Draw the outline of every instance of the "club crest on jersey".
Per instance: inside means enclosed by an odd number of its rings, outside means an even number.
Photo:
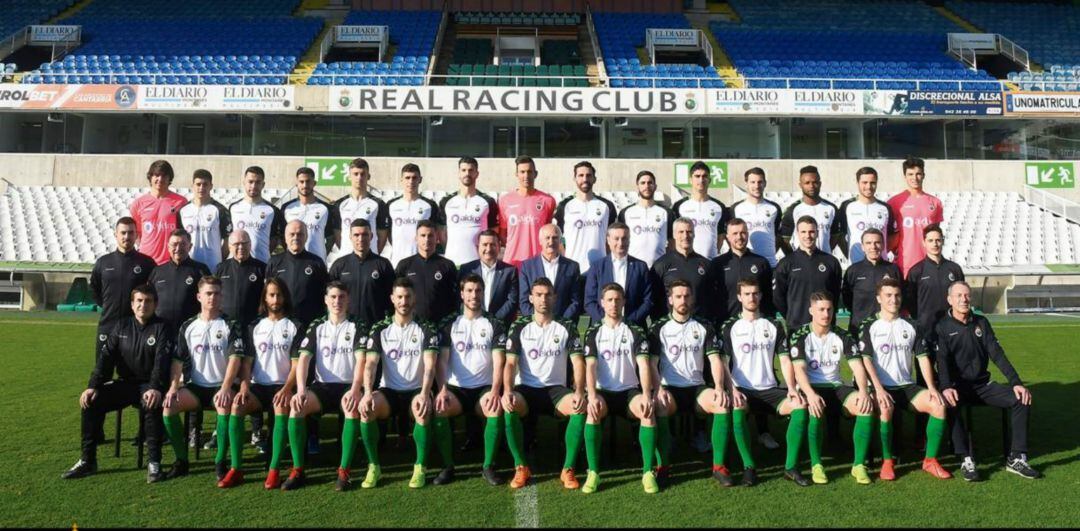
[[[479,213],[481,209],[479,205],[475,205],[474,208],[474,212]]]
[[[697,270],[700,276],[705,274],[705,269],[704,267],[699,265]]]
[[[825,264],[819,264],[818,269],[821,272],[825,272],[827,268],[826,268]]]
[[[883,218],[883,214],[880,212],[878,212],[877,215],[877,217],[879,220]]]
[[[628,340],[628,339],[625,335],[621,337],[621,341],[619,342],[626,344]]]
[[[304,269],[305,276],[306,275],[310,276],[313,272],[313,268],[310,266],[309,266]]]
[[[909,339],[909,334],[906,330],[902,332],[902,338],[905,340]]]
[[[309,338],[304,338],[300,346],[301,348],[305,348],[309,345],[310,341]]]
[[[254,273],[253,273],[249,275],[249,281],[252,282],[256,282],[257,280],[257,275]]]
[[[695,329],[692,333],[692,335],[694,340],[699,340],[700,338],[700,333],[696,330]]]
[[[223,332],[220,330],[218,330],[215,335],[216,339],[220,339],[219,340],[223,338]]]
[[[838,347],[834,345],[832,348],[832,353],[835,355],[839,354],[839,347]]]
[[[887,273],[885,273],[882,278],[885,279],[889,279],[891,278],[889,274]]]
[[[824,218],[827,220],[831,217],[832,213],[827,211],[827,212],[824,213]]]
[[[106,341],[107,337],[108,336],[104,334],[100,334],[98,337],[99,341],[103,341],[102,342]]]
[[[365,216],[369,216],[370,215],[372,211],[370,207],[366,208],[365,207],[364,214]]]
[[[799,351],[798,347],[791,347],[790,349],[790,353],[791,357],[796,357],[799,355]]]
[[[282,334],[281,334],[283,338],[288,338],[289,336],[289,332],[286,328],[285,330],[282,330]]]
[[[948,272],[948,278],[950,282],[954,281],[955,280],[954,275],[951,271],[949,274]]]
[[[932,202],[929,206],[929,210],[932,212],[935,211],[936,207]]]
[[[443,276],[441,272],[436,272],[434,275],[434,279],[437,280],[442,280]]]
[[[763,336],[765,339],[769,339],[770,337],[770,333],[767,329],[763,331]]]
[[[543,207],[544,206],[540,203],[538,202],[534,204],[536,211],[542,211]]]
[[[758,273],[758,268],[756,265],[752,265],[750,269],[751,273],[756,274]]]
[[[419,341],[419,336],[416,334],[414,334],[411,338],[411,342],[416,343],[420,342]]]
[[[150,336],[147,340],[146,342],[148,346],[154,346],[156,343],[156,339],[154,336]]]
[[[320,220],[321,218],[321,213],[316,212],[314,216],[315,216],[315,220]]]
[[[194,281],[194,278],[189,276],[189,277],[186,278],[185,283],[187,285],[192,285]]]
[[[371,278],[377,280],[380,276],[378,271],[373,271],[371,274]]]
[[[557,335],[556,334],[553,338],[553,344],[557,344],[559,343],[561,338]]]
[[[133,273],[135,274],[139,274],[143,271],[142,270],[141,266],[135,266],[133,269]]]
[[[479,336],[482,338],[486,338],[486,330],[482,330],[479,332]]]
[[[344,337],[344,340],[347,342],[351,341],[351,334],[347,333],[346,333]]]
[[[974,332],[977,337],[981,337],[983,336],[983,332],[981,328],[982,327],[976,327]]]
[[[265,212],[261,212],[260,214],[260,218],[261,220],[265,220],[266,216],[266,214]]]
[[[866,347],[865,342],[866,341],[860,341],[858,346],[860,350],[865,350]]]

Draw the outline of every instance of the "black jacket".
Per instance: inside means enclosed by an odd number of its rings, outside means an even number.
[[[688,256],[684,256],[677,251],[673,250],[667,252],[656,261],[651,269],[654,302],[651,316],[654,321],[670,313],[666,288],[672,282],[678,279],[686,280],[691,286],[695,308],[693,316],[713,319],[714,306],[710,301],[714,296],[715,282],[711,279],[710,260],[692,250]]]
[[[880,258],[875,265],[867,259],[853,264],[844,272],[841,290],[841,296],[843,307],[848,308],[851,314],[849,329],[854,337],[858,337],[856,328],[861,322],[880,311],[880,307],[876,299],[876,290],[878,282],[887,277],[893,279],[902,281],[902,275],[897,265]]]
[[[223,313],[243,326],[248,324],[255,320],[258,315],[261,295],[265,282],[266,267],[265,263],[250,256],[245,262],[240,262],[233,258],[226,259],[220,263],[216,269],[215,274],[222,282],[222,309]]]
[[[518,272],[516,268],[509,264],[501,261],[496,261],[490,306],[485,308],[486,311],[505,323],[510,323],[516,315],[519,307]],[[463,278],[469,274],[475,274],[483,278],[481,260],[475,260],[461,265],[459,272],[459,278]]]
[[[149,383],[155,390],[164,391],[169,381],[171,361],[175,347],[176,331],[157,315],[151,317],[144,326],[134,316],[123,319],[116,324],[108,335],[87,385],[88,388],[97,389],[112,379],[115,370],[117,379],[142,384]]]
[[[394,269],[388,259],[372,252],[368,253],[366,258],[362,260],[356,253],[352,252],[335,260],[329,271],[329,279],[344,282],[350,295],[348,313],[365,323],[373,323],[381,321],[392,313],[393,309],[390,297],[395,276]]]
[[[992,360],[1012,386],[1023,385],[1017,372],[1008,360],[987,319],[982,316],[971,314],[966,322],[958,321],[949,311],[945,314],[935,327],[935,333],[937,337],[936,350],[936,360],[938,372],[938,387],[943,390],[961,385],[978,385],[988,383],[991,378],[987,364]]]
[[[157,266],[151,274],[148,282],[157,290],[158,300],[156,315],[162,318],[173,328],[178,329],[179,325],[199,311],[199,304],[196,298],[198,290],[198,282],[201,277],[212,274],[206,265],[188,258],[179,264],[169,261]]]
[[[453,262],[440,254],[435,254],[427,258],[415,254],[401,260],[395,270],[395,276],[407,278],[414,284],[415,304],[415,314],[416,318],[434,323],[438,323],[452,313],[458,311],[460,304],[457,269]]]
[[[956,263],[943,258],[940,264],[927,257],[914,265],[908,272],[903,299],[903,303],[909,314],[916,322],[929,341],[934,341],[933,333],[935,325],[944,315],[948,308],[947,298],[949,285],[955,281],[965,280],[962,268]]]
[[[810,255],[798,248],[791,255],[787,255],[778,263],[774,276],[773,298],[776,309],[784,315],[789,329],[792,330],[810,322],[809,303],[811,294],[818,291],[824,291],[830,294],[834,304],[834,308],[838,307],[841,288],[841,267],[838,260],[829,253],[816,249]]]
[[[711,279],[715,284],[715,296],[711,298],[715,308],[713,314],[720,323],[741,312],[741,304],[738,299],[738,282],[748,277],[757,281],[761,294],[761,313],[767,317],[773,317],[775,313],[772,296],[773,271],[766,258],[747,250],[741,257],[730,251],[714,258],[711,262]]]
[[[293,308],[293,317],[301,327],[305,327],[316,318],[326,313],[324,298],[325,287],[328,281],[328,274],[324,261],[311,252],[304,250],[294,255],[289,250],[272,256],[266,268],[266,279],[281,278],[289,289]]]
[[[154,260],[146,255],[134,250],[124,254],[118,250],[99,257],[94,264],[89,281],[94,302],[101,307],[99,324],[104,325],[111,324],[123,318],[132,316],[130,295],[133,288],[147,283],[155,266]]]

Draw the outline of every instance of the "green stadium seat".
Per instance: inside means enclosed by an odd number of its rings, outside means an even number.
[[[510,76],[512,73],[512,69],[510,65],[498,65],[498,74],[501,76]]]

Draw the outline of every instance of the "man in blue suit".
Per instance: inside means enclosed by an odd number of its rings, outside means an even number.
[[[630,234],[629,226],[621,222],[616,222],[607,227],[606,240],[610,254],[593,261],[587,275],[584,300],[586,311],[594,323],[602,320],[605,314],[600,301],[602,287],[613,282],[622,286],[625,292],[625,305],[626,311],[624,320],[628,323],[644,327],[652,307],[652,284],[649,277],[649,269],[646,262],[628,255]]]
[[[584,283],[581,277],[578,263],[562,255],[561,240],[561,231],[555,224],[543,225],[539,231],[541,246],[540,254],[522,262],[519,274],[518,289],[520,316],[531,316],[534,308],[529,301],[529,290],[535,280],[542,277],[548,278],[554,285],[556,297],[556,305],[554,316],[557,320],[576,320],[583,311],[583,295]]]
[[[471,273],[480,276],[484,281],[484,293],[483,306],[484,310],[507,325],[512,322],[518,311],[518,272],[514,266],[498,260],[500,249],[500,241],[496,229],[486,229],[478,234],[478,251],[479,259],[461,265],[459,277],[464,278]]]

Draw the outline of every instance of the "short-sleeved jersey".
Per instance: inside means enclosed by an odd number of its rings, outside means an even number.
[[[859,360],[859,353],[853,339],[846,331],[834,326],[822,338],[813,333],[811,324],[806,324],[791,334],[789,352],[793,362],[805,363],[811,385],[836,386],[841,385],[840,364],[843,360]]]
[[[644,207],[638,204],[632,204],[619,212],[617,219],[628,226],[630,230],[630,240],[628,254],[645,262],[650,268],[666,251],[670,231],[669,227],[673,221],[672,214],[666,207],[656,204],[649,207]]]
[[[315,373],[315,381],[325,383],[352,383],[357,357],[364,354],[367,341],[367,326],[350,317],[335,325],[328,317],[322,317],[313,321],[309,326],[294,356],[301,358],[305,355],[314,357]]]
[[[721,330],[721,339],[723,343],[723,354],[729,366],[732,378],[737,388],[761,390],[777,387],[777,381],[774,368],[774,359],[775,355],[788,356],[788,347],[784,328],[775,320],[763,317],[752,320],[744,319],[740,317],[733,317],[724,323]]]
[[[614,222],[617,214],[614,204],[609,200],[596,196],[587,201],[581,201],[575,196],[571,196],[558,203],[553,218],[562,231],[565,244],[565,256],[579,263],[583,276],[589,269],[591,262],[606,255],[606,233],[608,225]]]
[[[177,214],[177,225],[183,228],[190,234],[192,239],[191,258],[206,265],[211,271],[215,270],[218,264],[226,258],[222,254],[222,245],[232,231],[231,217],[227,208],[216,200],[212,200],[204,205],[197,205],[193,202],[184,205]]]
[[[270,243],[273,238],[284,236],[284,219],[280,210],[270,203],[264,200],[256,203],[250,203],[242,199],[231,204],[229,210],[234,227],[246,231],[251,239],[251,254],[257,259],[264,262],[269,262],[271,252]]]
[[[136,224],[136,228],[139,239],[138,251],[150,257],[159,265],[164,263],[170,259],[168,252],[167,243],[171,233],[177,228],[177,214],[187,202],[185,198],[174,192],[170,192],[161,198],[156,198],[148,193],[139,196],[130,204],[130,213]]]
[[[287,318],[275,321],[265,317],[255,321],[248,325],[244,342],[247,356],[253,358],[251,381],[256,384],[265,385],[281,385],[286,382],[291,366],[291,359],[303,338],[303,334],[295,322]],[[268,407],[269,403],[262,406]]]
[[[399,196],[387,202],[387,208],[392,224],[390,235],[390,242],[392,246],[392,252],[389,258],[394,268],[403,259],[417,253],[416,238],[416,231],[418,223],[423,220],[437,221],[439,214],[438,207],[434,201],[423,196],[419,196],[413,201],[406,200],[403,196]]]
[[[505,354],[517,358],[518,368],[515,384],[538,388],[568,385],[567,374],[570,356],[583,356],[583,349],[579,335],[573,324],[556,321],[550,321],[543,327],[530,318],[525,318],[514,323],[508,336]]]
[[[868,204],[860,202],[856,197],[842,203],[839,209],[840,233],[843,238],[843,251],[852,264],[865,259],[866,254],[863,250],[861,239],[864,232],[872,228],[880,230],[885,237],[883,249],[888,249],[888,236],[893,226],[890,206],[883,201],[877,200]]]
[[[691,318],[684,322],[680,322],[668,315],[653,324],[649,332],[650,351],[659,358],[659,369],[661,384],[665,386],[684,387],[694,387],[705,384],[705,357],[720,356],[722,343],[712,326],[706,322]]]
[[[681,217],[692,220],[694,224],[694,237],[693,250],[706,258],[711,259],[719,254],[719,242],[727,224],[729,211],[722,202],[710,196],[703,201],[695,200],[689,197],[683,198],[672,205],[673,216],[676,220]]]
[[[308,204],[301,203],[298,197],[285,203],[281,208],[286,223],[296,220],[303,222],[307,228],[307,237],[305,245],[305,249],[318,256],[326,263],[332,242],[327,240],[328,234],[333,232],[341,223],[336,219],[337,212],[330,204],[317,199]]]
[[[353,251],[350,236],[351,224],[356,219],[365,219],[373,230],[369,249],[375,254],[379,254],[379,239],[378,230],[390,230],[391,223],[386,203],[380,199],[369,195],[359,199],[347,195],[334,202],[333,207],[341,224],[338,244],[340,256]]]
[[[499,223],[499,209],[493,198],[478,191],[474,196],[465,196],[459,192],[455,192],[443,198],[439,205],[437,224],[446,228],[445,256],[457,266],[479,259],[478,248],[479,233],[489,228],[496,229]]]
[[[493,382],[493,353],[505,351],[507,332],[504,323],[488,314],[484,314],[474,319],[467,319],[463,313],[446,317],[440,327],[440,347],[449,351],[447,383],[456,387],[472,389],[490,386]]]
[[[423,381],[423,358],[426,353],[436,357],[439,350],[439,338],[438,333],[433,326],[425,321],[413,320],[403,326],[395,322],[392,316],[373,326],[367,344],[367,356],[378,356],[381,362],[382,376],[379,387],[400,391],[409,391],[421,389]]]
[[[831,254],[832,248],[831,234],[839,234],[841,228],[836,205],[824,199],[820,199],[816,205],[808,205],[800,199],[788,206],[781,219],[781,233],[782,237],[788,238],[792,247],[797,249],[799,245],[796,233],[798,219],[805,215],[809,215],[816,220],[818,225],[817,248]]]
[[[752,252],[765,258],[769,261],[769,266],[775,268],[778,260],[776,256],[781,223],[782,208],[779,204],[763,198],[760,202],[754,203],[747,200],[740,200],[731,205],[729,219],[739,218],[745,221],[749,235],[748,246]]]
[[[893,231],[898,239],[898,246],[896,250],[894,261],[906,276],[909,270],[917,263],[926,257],[925,250],[922,244],[923,240],[923,231],[928,225],[944,223],[943,204],[937,197],[924,193],[917,196],[911,195],[909,191],[904,191],[889,199],[888,204],[892,210],[893,216]]]
[[[637,326],[622,322],[613,328],[599,321],[586,331],[583,343],[586,359],[596,358],[597,389],[619,392],[640,387],[640,380],[638,372],[637,359],[643,357],[647,359],[650,357],[650,343],[643,329]]]
[[[541,245],[539,238],[539,228],[551,222],[556,206],[556,200],[550,195],[537,189],[527,196],[523,196],[515,190],[501,195],[498,200],[499,210],[499,227],[505,247],[502,260],[517,267],[524,261],[540,253]]]
[[[229,357],[244,357],[245,349],[242,333],[236,322],[220,317],[206,322],[197,316],[189,319],[180,327],[175,358],[183,363],[188,382],[201,387],[220,387],[224,380]]]
[[[925,339],[913,322],[904,318],[898,318],[890,321],[874,316],[863,321],[860,330],[859,350],[862,356],[871,358],[880,382],[887,388],[894,388],[914,384],[915,380],[913,374],[915,357],[927,356],[927,347]]]

